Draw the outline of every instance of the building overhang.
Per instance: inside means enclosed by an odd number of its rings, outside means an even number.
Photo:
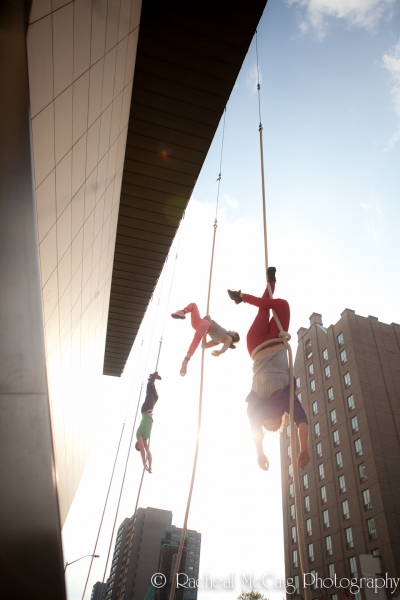
[[[263,0],[203,0],[197,3],[186,0],[143,0],[123,176],[112,278],[103,371],[105,375],[120,376],[123,370],[187,204],[267,1]]]

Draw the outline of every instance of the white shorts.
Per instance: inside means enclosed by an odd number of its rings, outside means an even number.
[[[272,394],[278,390],[284,389],[289,383],[289,369],[286,348],[281,348],[278,352],[255,360],[253,364],[253,375],[252,390],[257,394],[259,398],[269,398]]]

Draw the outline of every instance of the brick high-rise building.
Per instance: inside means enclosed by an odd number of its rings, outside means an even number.
[[[294,368],[297,392],[309,418],[310,463],[300,474],[301,501],[307,560],[306,572],[316,574],[322,579],[352,577],[361,577],[359,554],[380,555],[390,577],[400,576],[400,324],[383,324],[375,317],[363,318],[346,308],[337,324],[323,328],[321,315],[313,313],[310,318],[310,327],[298,330],[298,347]],[[281,437],[281,450],[286,577],[295,577],[296,587],[302,594],[297,530],[294,509],[294,498],[288,426]],[[342,590],[333,588],[322,590],[325,598],[337,599]],[[320,594],[316,589],[311,592],[318,598]]]
[[[201,542],[201,534],[196,531],[191,530],[187,530],[180,563],[180,567],[178,571],[178,583],[182,586],[175,590],[175,600],[196,600],[197,596],[197,580],[199,576],[199,569]],[[182,529],[172,525],[167,527],[162,538],[160,551],[158,572],[164,574],[166,578],[166,585],[156,590],[154,596],[154,600],[168,600],[172,583],[174,574],[178,549],[182,533]]]
[[[172,525],[172,512],[149,507],[138,509],[136,518],[125,519],[118,529],[110,575],[107,584],[106,600],[116,600],[122,585],[121,599],[126,598],[137,600],[143,600],[151,586],[151,578],[154,573],[165,572],[167,576],[167,588],[169,584],[169,574],[164,570],[171,566],[183,530]],[[186,536],[184,551],[181,562],[181,571],[187,573],[188,577],[197,578],[199,561],[201,534],[188,529]],[[188,600],[195,600],[197,595],[197,589],[194,595],[191,589],[180,596]],[[134,527],[130,547],[128,549],[132,526]],[[126,558],[128,561],[125,570]]]
[[[105,600],[107,588],[107,585],[99,581],[97,581],[93,586],[90,600]]]

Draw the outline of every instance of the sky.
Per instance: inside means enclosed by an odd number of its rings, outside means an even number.
[[[269,0],[258,28],[258,40],[265,169],[269,264],[278,267],[276,296],[290,302],[292,346],[295,352],[299,327],[308,327],[311,313],[321,313],[325,327],[338,321],[345,307],[363,316],[374,315],[384,323],[400,322],[400,291],[398,225],[400,218],[400,9],[395,0]],[[198,467],[188,526],[203,533],[199,578],[228,578],[233,590],[201,589],[199,600],[210,600],[220,593],[231,600],[250,584],[250,576],[276,586],[259,589],[271,600],[281,598],[284,573],[279,440],[269,435],[264,444],[272,466],[267,474],[258,467],[247,421],[245,399],[251,385],[251,360],[246,350],[245,335],[256,313],[251,305],[235,305],[225,292],[228,287],[261,296],[265,283],[259,143],[259,124],[255,44],[253,40],[227,106],[210,315],[225,328],[239,331],[242,338],[236,349],[216,358],[206,353],[202,428]],[[108,400],[108,409],[98,421],[98,439],[63,529],[64,556],[68,563],[93,551],[121,431],[126,418],[119,458],[101,533],[85,598],[90,598],[92,585],[103,576],[126,455],[142,384],[154,369],[161,336],[163,341],[158,369],[163,379],[156,384],[160,398],[155,411],[152,442],[155,472],[146,476],[139,505],[172,510],[174,525],[182,527],[196,441],[201,351],[192,358],[185,379],[178,372],[193,333],[189,321],[174,321],[169,314],[194,300],[205,315],[222,136],[221,125],[215,136],[165,268],[148,309],[122,378],[102,377],[99,392]],[[133,513],[142,469],[137,452],[131,453],[116,526]],[[90,561],[87,557],[67,568],[68,600],[79,600],[82,596]]]

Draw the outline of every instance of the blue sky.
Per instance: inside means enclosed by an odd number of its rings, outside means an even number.
[[[346,306],[365,316],[372,314],[384,322],[400,322],[400,302],[398,225],[400,218],[400,12],[398,2],[382,0],[269,0],[258,30],[270,262],[278,267],[277,296],[289,299],[292,317],[290,330],[295,351],[297,329],[306,325],[313,310],[322,313],[325,326],[336,322]],[[231,599],[240,592],[240,574],[284,576],[278,440],[267,440],[272,470],[266,475],[257,466],[246,420],[244,399],[251,383],[251,363],[244,344],[219,359],[206,356],[205,410],[198,476],[188,526],[203,532],[201,571],[220,578],[236,573],[238,590],[225,593]],[[245,333],[255,315],[250,307],[237,307],[226,297],[226,287],[235,287],[251,293],[262,293],[264,285],[257,96],[254,75],[256,55],[253,41],[227,107],[215,268],[210,314],[222,325]],[[154,473],[145,480],[141,505],[173,510],[175,525],[182,526],[195,439],[200,354],[192,359],[186,379],[179,378],[179,367],[192,333],[188,324],[167,319],[160,368],[163,379],[158,386],[160,397],[154,428]],[[102,389],[113,398],[107,417],[107,435],[103,435],[90,463],[64,529],[65,558],[69,561],[92,551],[122,421],[126,413],[128,431],[142,378],[153,370],[163,318],[153,316],[157,308],[154,302],[143,327],[122,380],[102,377]],[[205,307],[222,132],[219,128],[193,193],[184,226],[170,303],[158,288],[163,316],[193,300]],[[133,512],[141,469],[137,455],[130,460],[125,494],[117,524]],[[117,492],[113,492],[91,581],[86,597],[104,568]],[[82,560],[68,569],[69,600],[80,599],[88,568]],[[283,596],[280,589],[264,591],[270,599]],[[164,279],[168,288],[173,269],[170,263]],[[217,594],[206,590],[199,593],[202,600]],[[141,352],[139,345],[144,336],[146,340]],[[115,478],[120,482],[121,467]]]
[[[315,252],[321,257],[325,251],[344,273],[343,281],[361,290],[359,296],[364,297],[373,280],[385,292],[378,318],[396,320],[396,315],[387,314],[395,307],[391,301],[386,308],[385,299],[398,297],[400,289],[396,275],[398,255],[397,226],[400,215],[400,186],[399,181],[400,133],[400,11],[393,1],[355,0],[351,1],[299,0],[290,2],[269,1],[258,29],[259,60],[261,75],[261,105],[264,140],[268,230],[270,239],[294,232],[292,251],[303,256],[303,273],[312,278]],[[229,218],[261,219],[261,192],[258,137],[258,102],[254,78],[256,54],[254,41],[250,48],[227,108],[221,191],[221,204]],[[221,132],[219,131],[193,194],[200,202],[214,202],[215,175],[218,171]],[[343,303],[348,302],[343,289]],[[365,309],[352,306],[357,312]],[[300,276],[292,270],[291,276]]]

